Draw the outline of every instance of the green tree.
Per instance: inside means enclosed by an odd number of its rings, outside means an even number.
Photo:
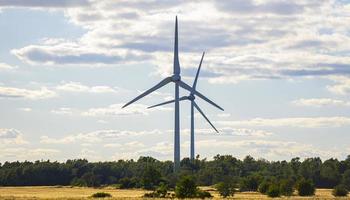
[[[159,171],[154,167],[148,166],[144,171],[143,175],[142,176],[141,182],[144,188],[149,190],[152,189],[153,189],[160,183],[161,179],[161,175]]]
[[[349,190],[350,190],[350,169],[347,169],[342,176],[342,184],[346,186],[345,187]]]
[[[242,179],[240,183],[240,190],[243,191],[257,191],[258,187],[260,184],[262,180],[262,177],[260,175],[254,174],[253,175],[249,175],[249,176]]]
[[[230,181],[223,181],[225,182],[220,182],[216,184],[216,188],[220,195],[221,196],[225,198],[230,196],[234,196],[235,190],[234,186],[236,186]]]
[[[340,196],[338,197],[342,196],[346,196],[348,195],[348,191],[346,187],[344,186],[346,185],[338,185],[335,187],[334,188],[332,192],[333,195],[337,197]]]
[[[259,192],[263,194],[266,194],[269,188],[269,187],[272,183],[269,181],[265,180],[261,182],[258,188]]]
[[[274,198],[275,197],[279,197],[280,195],[280,190],[278,185],[276,184],[272,184],[268,187],[270,188],[268,189],[266,194],[270,197]]]
[[[301,196],[313,196],[315,192],[315,187],[312,181],[310,180],[301,179],[303,180],[299,181],[298,185],[297,186],[298,194]]]
[[[196,183],[193,177],[191,176],[184,176],[177,182],[175,190],[175,196],[179,198],[192,198],[196,197],[197,192],[197,188]]]
[[[293,193],[294,189],[294,185],[293,181],[286,179],[282,179],[279,184],[279,187],[281,195],[287,196],[291,196]]]

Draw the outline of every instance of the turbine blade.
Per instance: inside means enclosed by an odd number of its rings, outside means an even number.
[[[174,72],[172,73],[176,74],[180,74],[180,67],[178,51],[178,24],[177,17],[176,15],[175,26],[175,33],[174,50],[174,64],[173,62]]]
[[[192,91],[192,87],[187,84],[181,80],[176,83],[180,84],[178,85],[184,89],[189,91],[190,93]]]
[[[206,101],[212,105],[223,111],[225,110],[219,106],[212,101],[199,92],[195,90],[194,89],[193,94],[194,94],[200,98]],[[179,81],[178,83],[180,87],[189,91],[192,92],[192,88],[184,82],[183,81]]]
[[[148,109],[160,106],[168,104],[173,103],[176,101],[174,100],[171,100],[161,103],[148,107],[147,106]],[[179,101],[186,100],[187,98],[187,96],[182,96],[184,97],[179,98]]]
[[[217,133],[219,133],[217,129],[215,127],[206,116],[200,108],[195,102],[194,100],[193,102],[195,107],[207,121]]]
[[[193,91],[195,91],[197,83],[198,78],[202,63],[205,52],[203,52],[200,62],[196,75],[192,88]]]
[[[156,85],[148,90],[144,92],[126,104],[121,108],[124,108],[140,99],[145,96],[151,93],[167,84],[171,82],[172,80],[172,78],[170,77],[168,77],[164,79]]]

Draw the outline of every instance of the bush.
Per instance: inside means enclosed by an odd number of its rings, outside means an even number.
[[[346,190],[350,190],[350,169],[347,169],[344,173],[342,179],[342,184],[348,189]]]
[[[289,196],[293,195],[294,187],[294,185],[292,181],[291,180],[287,180],[285,179],[280,181],[280,185],[279,187],[281,195],[288,196]]]
[[[301,196],[313,196],[315,192],[315,187],[312,181],[311,180],[307,180],[303,179],[304,180],[301,180],[297,186],[298,194]]]
[[[208,191],[204,191],[199,189],[197,191],[196,198],[200,198],[203,199],[208,198],[212,198],[213,197]]]
[[[264,181],[259,185],[258,189],[260,193],[265,194],[266,194],[269,188],[269,186],[272,184],[270,182],[265,180],[266,181]]]
[[[125,177],[126,178],[123,178],[119,180],[120,188],[121,189],[125,189],[132,188],[136,187],[136,183],[135,180]]]
[[[339,185],[335,187],[334,188],[332,192],[333,195],[337,197],[338,196],[346,196],[348,195],[348,191],[345,185]]]
[[[197,187],[193,177],[189,176],[183,176],[178,182],[176,185],[175,190],[175,196],[179,198],[193,198],[196,196],[197,192]]]
[[[75,178],[77,177],[73,178],[70,184],[73,186],[76,186],[83,187],[87,186],[87,184],[83,179],[77,178]]]
[[[141,182],[144,189],[151,190],[155,188],[159,183],[161,178],[161,174],[160,173],[156,168],[152,167],[147,167],[144,171],[143,175],[142,176]]]
[[[279,186],[275,184],[271,184],[269,187],[269,189],[268,189],[266,194],[270,197],[274,198],[275,197],[279,197],[280,195],[280,193]]]
[[[102,192],[98,192],[94,194],[90,197],[97,198],[101,198],[112,197],[112,195],[108,193]]]
[[[242,179],[240,183],[240,191],[257,191],[259,185],[260,185],[262,177],[258,175],[251,175],[247,177]]]
[[[226,182],[218,182],[220,183],[216,184],[216,188],[220,195],[221,196],[225,198],[229,196],[234,196],[235,191],[234,184],[230,183],[232,182],[224,181]]]
[[[177,183],[175,189],[175,197],[180,198],[200,198],[202,199],[207,198],[211,198],[212,196],[209,192],[198,189],[195,182],[194,178],[191,176],[183,176]]]

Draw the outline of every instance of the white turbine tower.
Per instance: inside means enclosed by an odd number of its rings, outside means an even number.
[[[168,77],[164,79],[153,87],[146,91],[141,94],[123,106],[122,108],[124,108],[140,99],[153,92],[166,85],[171,82],[175,83],[175,116],[174,137],[174,171],[178,171],[180,164],[180,121],[179,116],[180,118],[179,103],[179,86],[191,92],[193,87],[191,87],[181,80],[180,70],[180,66],[178,52],[178,27],[177,18],[176,16],[175,27],[175,33],[174,52],[173,75]],[[197,91],[194,91],[194,95],[199,97],[211,104],[222,110],[222,108]]]
[[[196,108],[199,112],[206,120],[212,127],[217,133],[218,131],[215,127],[206,116],[195,101],[195,96],[194,94],[196,90],[196,87],[198,78],[202,63],[203,59],[205,53],[203,52],[201,60],[195,77],[192,88],[189,95],[188,96],[184,96],[180,98],[179,97],[179,101],[187,100],[191,101],[191,128],[190,155],[190,159],[193,160],[195,155],[195,147],[194,142],[195,144],[194,137],[194,108]],[[171,100],[165,102],[148,107],[148,108],[152,108],[168,104],[175,102],[175,100]]]

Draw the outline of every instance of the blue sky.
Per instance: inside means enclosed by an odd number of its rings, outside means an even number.
[[[152,110],[145,107],[173,98],[173,87],[168,86],[125,109],[121,106],[171,73],[174,23],[175,16],[179,16],[180,58],[183,78],[188,84],[192,84],[194,74],[199,63],[202,51],[206,52],[197,89],[223,107],[225,111],[220,111],[200,100],[199,104],[221,133],[216,134],[201,116],[196,116],[196,153],[203,157],[211,158],[217,154],[229,154],[241,158],[247,155],[274,160],[318,156],[325,158],[335,157],[341,159],[349,154],[350,106],[350,5],[348,1],[324,0],[313,0],[287,1],[267,0],[203,1],[199,2],[179,1],[110,1],[79,0],[74,1],[0,0],[0,161],[48,159],[61,161],[73,158],[86,158],[93,161],[102,160],[130,159],[148,155],[161,160],[173,160],[173,106],[168,106]],[[181,105],[181,158],[189,156],[189,103],[184,101]]]

